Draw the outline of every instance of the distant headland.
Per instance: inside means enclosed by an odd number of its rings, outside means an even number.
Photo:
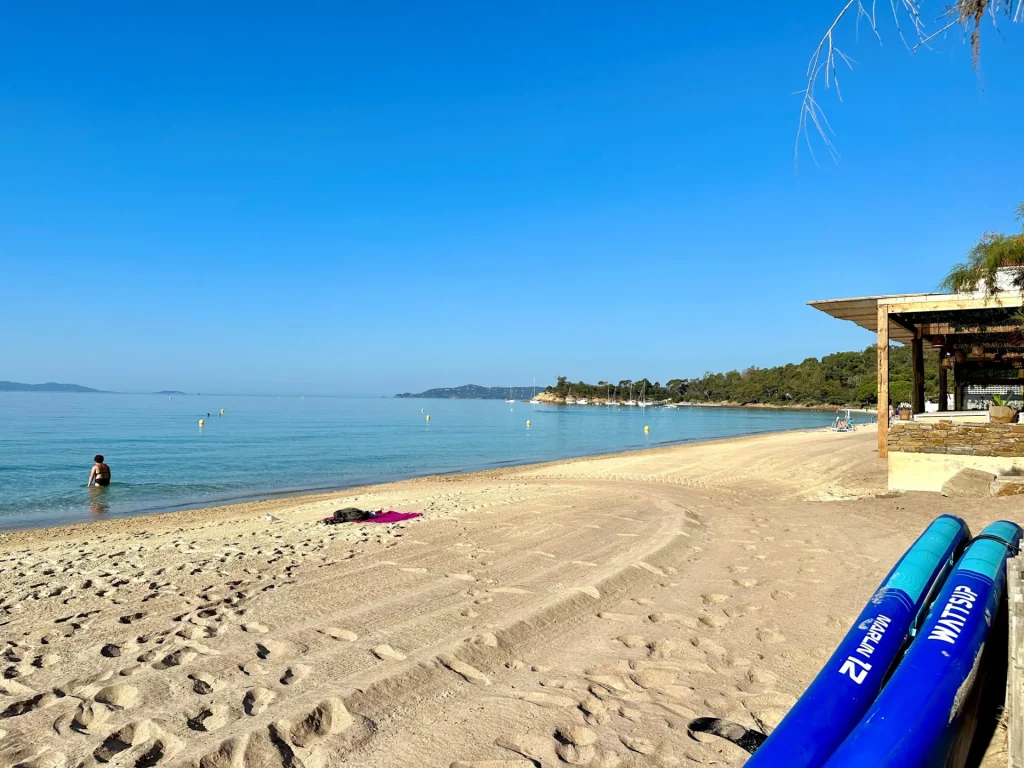
[[[49,382],[41,384],[31,384],[9,381],[0,381],[0,392],[35,392],[58,393],[92,393],[115,394],[115,392],[97,389],[75,384]],[[175,390],[162,390],[151,394],[172,396],[177,395],[186,395],[187,393]]]
[[[528,387],[487,387],[469,384],[457,387],[447,387],[430,389],[417,394],[407,392],[395,395],[396,398],[458,399],[492,399],[496,400],[513,399],[529,399],[534,395],[535,389],[532,385]]]
[[[71,384],[51,382],[40,384],[28,384],[19,382],[5,381],[0,381],[0,391],[19,392],[45,392],[100,393],[104,391],[75,384]]]

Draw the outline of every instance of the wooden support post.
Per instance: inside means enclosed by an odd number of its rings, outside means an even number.
[[[923,354],[923,343],[920,330],[917,330],[911,343],[912,355],[912,375],[913,379],[912,396],[912,410],[915,415],[925,411],[924,402],[924,377]]]
[[[1008,618],[1009,622],[1009,657],[1007,681],[1006,711],[1008,715],[1008,768],[1024,768],[1024,555],[1019,555],[1007,561]]]
[[[888,305],[879,303],[877,313],[877,397],[878,455],[882,458],[887,458],[887,441],[889,425],[889,328]]]
[[[966,372],[964,364],[958,362],[954,362],[953,374],[954,382],[954,410],[959,411],[965,410],[964,381]]]
[[[948,372],[947,368],[943,367],[945,356],[944,350],[940,348],[938,360],[939,364],[938,377],[939,396],[938,411],[945,412],[948,410]]]

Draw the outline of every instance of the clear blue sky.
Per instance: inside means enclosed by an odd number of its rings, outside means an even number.
[[[982,231],[1012,228],[1012,207],[1024,197],[1022,25],[986,29],[980,78],[958,36],[911,56],[887,23],[882,46],[847,25],[841,37],[859,65],[843,82],[844,104],[824,98],[843,160],[793,167],[793,143],[806,59],[841,3],[807,0],[793,3],[492,3],[57,3],[8,5],[0,32],[0,379],[74,382],[108,389],[380,395],[441,385],[550,383],[559,374],[581,379],[693,376],[705,371],[777,364],[871,344],[869,334],[805,307],[809,299],[932,289]]]

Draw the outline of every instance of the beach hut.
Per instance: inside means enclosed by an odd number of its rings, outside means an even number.
[[[852,322],[876,335],[878,367],[878,456],[888,459],[889,489],[940,491],[945,483],[965,468],[986,472],[1005,482],[1006,493],[1019,492],[1024,481],[1024,424],[1016,423],[1024,391],[1024,323],[1021,318],[1024,298],[1019,290],[1006,290],[987,295],[983,292],[954,294],[925,293],[885,295],[812,301],[807,304],[837,319]],[[911,346],[913,377],[910,420],[890,420],[889,373],[889,351],[891,342]],[[937,350],[939,393],[936,412],[927,412],[924,391],[924,349],[928,346]],[[999,406],[1007,400],[1015,407]]]

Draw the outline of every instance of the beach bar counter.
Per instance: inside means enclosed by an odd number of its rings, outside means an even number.
[[[838,319],[851,321],[877,335],[878,417],[878,456],[888,459],[889,490],[941,491],[944,484],[964,469],[976,469],[997,477],[993,492],[1015,493],[1024,490],[1024,423],[1016,423],[1016,412],[1012,412],[1013,423],[998,423],[1009,416],[1009,409],[991,408],[993,395],[1003,395],[1020,406],[1024,381],[1024,323],[1021,318],[1024,299],[1018,290],[988,294],[907,294],[813,301],[808,304]],[[909,419],[890,421],[889,352],[891,342],[910,346],[913,376]],[[937,410],[927,413],[924,389],[924,350],[926,346],[937,350],[938,394]]]

